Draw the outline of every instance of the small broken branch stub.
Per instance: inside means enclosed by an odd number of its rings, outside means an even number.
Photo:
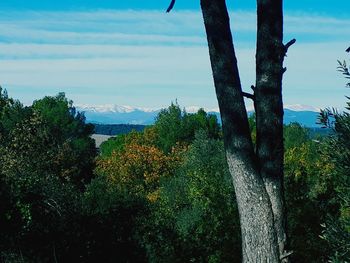
[[[296,39],[293,39],[291,40],[284,45],[284,48],[285,56],[290,46],[292,46],[295,42],[296,44]]]

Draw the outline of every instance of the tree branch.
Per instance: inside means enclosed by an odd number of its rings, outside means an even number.
[[[293,39],[291,40],[284,45],[284,50],[285,56],[290,46],[292,46],[296,41],[296,39]]]
[[[172,10],[175,4],[175,0],[172,0],[169,6],[166,11],[168,13]]]
[[[247,98],[250,99],[252,99],[254,101],[255,100],[255,96],[252,94],[245,92],[242,91],[242,95]]]
[[[350,47],[346,49],[346,52],[350,52]]]

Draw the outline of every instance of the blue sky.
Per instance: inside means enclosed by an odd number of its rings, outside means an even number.
[[[46,95],[54,95],[62,90],[77,104],[93,105],[114,104],[154,108],[165,107],[177,98],[182,106],[200,106],[210,109],[217,108],[204,30],[199,9],[199,1],[177,0],[174,11],[169,14],[163,12],[169,4],[168,0],[147,1],[141,0],[117,1],[74,0],[69,1],[1,0],[0,8],[0,83],[11,95],[27,104]],[[332,3],[328,0],[290,1],[285,1],[285,42],[295,37],[298,41],[290,50],[285,62],[288,69],[285,75],[283,92],[285,105],[303,104],[318,108],[333,106],[341,108],[345,105],[345,95],[349,95],[349,90],[345,89],[345,81],[336,69],[337,61],[350,58],[345,50],[350,44],[350,20],[347,14],[350,9],[350,1],[340,0]],[[254,67],[256,23],[255,12],[255,1],[241,0],[228,2],[234,38],[243,86],[248,87],[255,82]]]
[[[170,1],[168,0],[151,0],[147,1],[143,0],[130,0],[126,1],[116,0],[105,0],[101,1],[93,0],[62,0],[58,1],[44,0],[2,0],[0,4],[0,9],[15,10],[50,10],[54,11],[59,10],[82,10],[111,9],[125,10],[129,9],[140,10],[157,10],[161,9],[165,10]],[[330,0],[306,0],[302,1],[286,0],[284,2],[285,9],[289,11],[295,11],[312,12],[328,14],[332,14],[337,16],[341,15],[346,16],[350,6],[349,1],[343,0],[339,0],[330,4]],[[234,1],[227,1],[228,7],[232,9],[239,9],[254,10],[256,5],[255,1],[247,0],[236,0]],[[176,5],[176,10],[199,10],[199,0],[177,0]]]

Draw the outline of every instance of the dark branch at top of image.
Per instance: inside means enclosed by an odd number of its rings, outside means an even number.
[[[173,9],[175,2],[175,0],[172,0],[169,6],[166,11],[168,13]]]

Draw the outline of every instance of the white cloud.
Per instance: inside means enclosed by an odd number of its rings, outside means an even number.
[[[13,96],[28,100],[55,91],[63,90],[78,103],[117,103],[111,99],[114,92],[113,99],[122,100],[124,104],[151,107],[158,107],[178,98],[182,105],[199,105],[209,108],[217,107],[214,91],[203,23],[200,13],[192,11],[165,13],[161,11],[112,11],[103,10],[91,12],[0,12],[0,83],[14,91]],[[349,43],[347,38],[350,34],[350,19],[341,19],[303,14],[285,14],[285,38],[297,37],[297,43],[290,48],[286,62],[288,70],[285,76],[284,87],[285,103],[290,104],[303,104],[317,107],[332,106],[341,106],[344,101],[344,80],[336,71],[336,60],[346,58],[344,51]],[[246,91],[255,81],[254,71],[256,18],[253,12],[237,11],[230,14],[243,87]]]
[[[156,58],[164,58],[165,53],[169,54],[174,51],[183,53],[195,51],[197,47],[179,46],[180,45],[173,46],[159,45],[147,46],[125,45],[98,45],[94,44],[76,45],[54,44],[34,44],[4,43],[0,43],[0,57],[3,59],[13,60],[20,59],[18,60],[33,59],[49,59],[56,60],[54,59],[81,58]],[[206,47],[202,47],[201,49],[206,49]]]
[[[307,33],[313,35],[334,36],[343,37],[344,39],[345,35],[344,34],[350,33],[350,19],[341,19],[332,17],[328,17],[316,15],[304,14],[299,14],[295,15],[287,14],[285,17],[285,30],[289,33],[299,34],[302,33]]]
[[[156,43],[165,44],[176,44],[180,43],[191,44],[204,44],[203,38],[204,31],[199,13],[193,12],[184,12],[168,15],[163,12],[153,11],[96,11],[94,12],[47,12],[37,13],[29,12],[8,14],[0,13],[0,27],[1,37],[8,42],[67,44],[127,44],[131,43],[140,45]]]

